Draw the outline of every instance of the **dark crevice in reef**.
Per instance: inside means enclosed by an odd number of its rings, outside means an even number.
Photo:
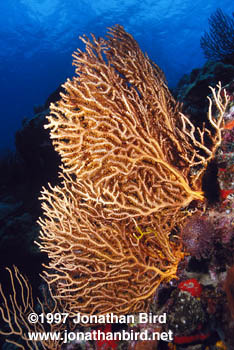
[[[202,190],[204,191],[206,199],[207,199],[210,204],[214,204],[218,202],[219,200],[219,194],[220,190],[218,180],[218,167],[216,162],[215,161],[211,161],[208,165],[205,173],[203,177],[202,186]]]

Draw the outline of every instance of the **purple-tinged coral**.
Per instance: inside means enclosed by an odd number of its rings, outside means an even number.
[[[234,217],[233,213],[234,209],[234,203],[233,198],[227,198],[222,204],[219,209],[215,210],[211,210],[209,213],[209,217],[215,228],[215,235],[216,241],[220,242],[223,246],[224,245],[230,244],[231,241],[234,236]]]
[[[213,242],[214,230],[212,225],[210,221],[206,217],[199,215],[195,215],[189,219],[183,229],[182,233],[182,237],[183,243],[187,252],[192,256],[198,259],[205,258],[209,257],[212,251],[213,246]]]

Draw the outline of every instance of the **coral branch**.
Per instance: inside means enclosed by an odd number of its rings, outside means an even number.
[[[47,312],[53,314],[56,312],[62,312],[62,307],[59,308],[59,304],[52,296],[50,288],[47,294],[44,290],[44,299],[42,303],[38,298],[37,301],[37,306],[34,306],[34,302],[31,287],[23,275],[21,275],[19,271],[15,266],[13,269],[5,268],[9,273],[11,283],[11,291],[7,298],[0,284],[0,298],[1,302],[0,311],[0,320],[6,324],[6,328],[4,330],[0,330],[0,334],[7,336],[6,342],[16,345],[17,349],[28,350],[37,350],[41,349],[46,350],[61,350],[62,340],[55,341],[52,339],[37,340],[31,339],[28,335],[29,332],[40,332],[41,334],[45,334],[46,330],[43,322],[30,322],[31,314],[42,314],[46,317]],[[65,330],[65,325],[61,323],[52,323],[51,321],[49,331],[53,332],[57,331],[61,332]]]
[[[169,215],[166,219],[152,217],[155,226],[151,225],[151,230],[138,241],[136,240],[137,227],[134,221],[130,219],[120,221],[96,220],[82,212],[79,207],[80,198],[73,195],[76,184],[71,182],[66,178],[61,187],[52,188],[48,191],[44,189],[42,195],[44,212],[47,217],[39,220],[42,230],[40,235],[41,243],[39,243],[41,250],[47,253],[50,259],[45,278],[48,283],[56,286],[56,293],[55,298],[59,300],[66,300],[68,310],[76,315],[78,311],[85,314],[94,313],[103,313],[113,312],[117,314],[124,314],[130,311],[135,312],[147,309],[154,292],[162,281],[166,281],[176,277],[177,265],[183,257],[180,242],[174,235],[173,241],[169,239],[169,234],[176,223],[172,216],[168,222]],[[147,229],[146,223],[140,222],[141,229]]]
[[[224,97],[221,96],[222,87],[220,81],[217,85],[218,90],[216,91],[214,88],[210,87],[215,105],[218,111],[218,115],[214,118],[212,110],[213,104],[211,97],[207,97],[209,101],[208,119],[213,130],[213,135],[210,129],[208,129],[203,126],[202,130],[198,128],[197,130],[187,117],[181,113],[181,117],[183,125],[182,132],[189,137],[194,147],[193,153],[193,157],[189,160],[185,154],[186,159],[191,167],[195,167],[199,165],[202,165],[192,180],[193,187],[199,186],[200,184],[195,185],[197,180],[201,183],[202,175],[206,169],[208,163],[214,156],[217,149],[220,145],[222,140],[222,136],[221,133],[223,129],[224,123],[224,114],[226,110],[229,100],[225,90],[223,90],[224,94]],[[212,144],[212,146],[208,147],[205,142],[205,137],[210,141],[206,143]],[[194,135],[198,131],[199,139]]]

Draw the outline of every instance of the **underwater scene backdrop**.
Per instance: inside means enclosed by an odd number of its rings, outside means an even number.
[[[44,103],[50,93],[58,87],[67,77],[71,77],[74,71],[71,65],[72,58],[71,54],[78,47],[82,47],[82,43],[78,39],[79,35],[94,33],[96,37],[103,36],[107,28],[116,24],[123,25],[127,31],[133,35],[138,42],[143,52],[147,52],[150,58],[159,65],[165,73],[170,87],[174,87],[183,74],[188,73],[195,67],[200,67],[204,62],[204,56],[200,46],[200,37],[208,27],[208,17],[219,7],[230,15],[234,11],[232,2],[228,0],[220,1],[189,1],[171,0],[151,1],[129,0],[123,1],[111,0],[107,2],[98,0],[65,0],[7,0],[0,3],[0,56],[1,108],[0,149],[13,148],[14,132],[20,127],[22,119],[33,117],[33,107]]]

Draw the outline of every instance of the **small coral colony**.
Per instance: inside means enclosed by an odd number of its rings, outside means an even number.
[[[174,350],[182,344],[205,341],[213,331],[207,327],[208,322],[204,299],[208,308],[216,308],[219,295],[228,302],[234,314],[233,300],[234,276],[233,267],[229,269],[223,291],[212,295],[213,289],[204,288],[208,282],[203,282],[198,273],[192,274],[188,267],[192,259],[207,259],[221,241],[215,242],[213,227],[224,223],[224,212],[215,213],[217,209],[209,208],[202,184],[203,176],[210,162],[216,157],[221,157],[223,150],[229,147],[233,122],[228,116],[233,97],[219,83],[215,89],[211,87],[206,123],[198,128],[182,112],[182,108],[175,100],[167,87],[163,73],[140,49],[136,41],[120,25],[109,29],[106,39],[81,37],[86,47],[85,51],[78,50],[73,56],[76,75],[64,84],[65,91],[58,102],[51,105],[47,125],[55,150],[61,155],[60,184],[54,187],[50,185],[42,190],[40,198],[44,214],[38,221],[41,228],[37,243],[41,251],[47,253],[48,261],[43,274],[43,288],[44,300],[34,300],[29,284],[16,268],[9,270],[13,290],[8,297],[1,288],[2,299],[1,316],[5,324],[2,333],[6,335],[7,341],[24,349],[62,349],[66,346],[60,341],[45,340],[35,341],[27,339],[27,332],[31,330],[42,332],[48,330],[64,332],[74,328],[74,322],[50,324],[46,326],[41,322],[29,325],[28,316],[34,309],[36,313],[69,313],[71,319],[77,315],[136,315],[143,313],[168,315],[165,325],[148,323],[143,326],[173,332],[173,340],[166,346]],[[159,341],[131,342],[127,344],[120,342],[70,343],[70,349],[110,349],[114,348],[129,349],[160,349]],[[218,281],[214,262],[206,278]],[[226,223],[227,244],[231,241],[230,223]],[[141,321],[126,326],[133,330],[141,328]],[[232,191],[223,193],[223,203],[229,201]],[[167,294],[165,301],[160,300]]]

